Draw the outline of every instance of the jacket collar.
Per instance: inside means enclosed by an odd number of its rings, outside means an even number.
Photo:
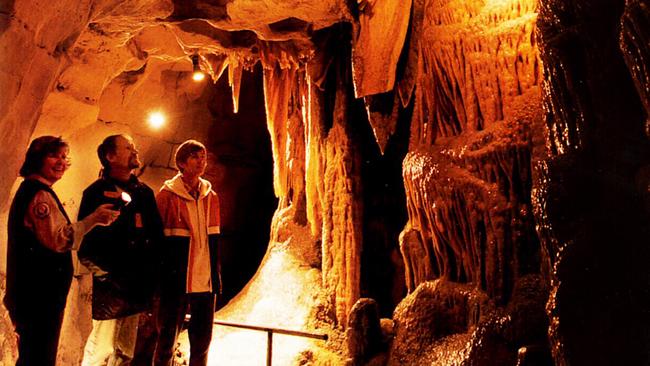
[[[140,183],[140,182],[136,176],[132,174],[127,182],[120,181],[109,176],[110,177],[101,178],[103,179],[107,182],[116,186],[123,190],[131,190],[137,187]]]
[[[195,200],[187,190],[185,185],[181,177],[181,173],[178,173],[176,176],[169,180],[165,181],[161,189],[162,190],[168,190],[182,198],[186,200]],[[199,177],[199,200],[207,196],[211,190],[211,183],[204,179]]]
[[[51,188],[51,186],[54,184],[38,174],[32,174],[25,178],[26,179],[34,180],[39,182]]]

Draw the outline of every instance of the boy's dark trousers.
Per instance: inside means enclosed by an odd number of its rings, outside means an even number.
[[[190,344],[190,366],[206,366],[209,347],[211,340],[215,306],[215,294],[208,292],[200,293],[180,294],[163,290],[161,293],[158,314],[159,335],[154,366],[172,366],[173,353],[178,335],[182,329],[186,313],[191,315],[188,327],[188,332]]]

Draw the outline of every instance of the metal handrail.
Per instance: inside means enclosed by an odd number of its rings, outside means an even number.
[[[273,333],[302,337],[324,340],[328,340],[328,335],[324,334],[318,334],[300,331],[269,327],[258,326],[252,325],[233,323],[216,320],[214,320],[214,324],[231,327],[260,331],[267,332],[267,351],[266,366],[272,366],[272,355]]]

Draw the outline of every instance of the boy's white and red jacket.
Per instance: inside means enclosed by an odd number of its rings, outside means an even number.
[[[198,198],[194,198],[188,191],[179,173],[172,179],[165,181],[156,197],[158,207],[163,223],[165,238],[163,249],[163,286],[178,292],[192,293],[199,292],[220,292],[220,263],[217,242],[217,235],[220,231],[220,212],[218,195],[212,190],[210,181],[199,178]]]

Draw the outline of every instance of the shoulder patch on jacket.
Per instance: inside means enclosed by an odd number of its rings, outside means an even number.
[[[50,215],[51,211],[51,210],[48,204],[44,202],[39,202],[33,207],[34,214],[37,218],[41,219],[45,219],[46,218]]]

